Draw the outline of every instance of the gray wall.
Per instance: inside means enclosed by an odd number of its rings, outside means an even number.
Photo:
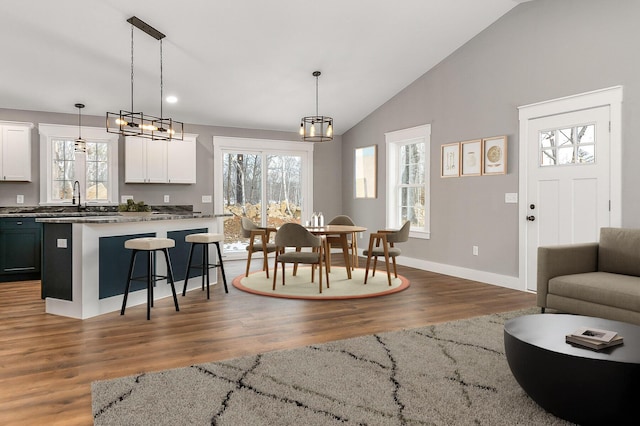
[[[359,223],[373,230],[385,226],[385,192],[386,168],[384,133],[427,123],[431,123],[431,240],[411,240],[403,246],[403,255],[417,259],[510,276],[518,276],[518,228],[520,219],[517,204],[504,204],[504,193],[518,191],[518,106],[618,85],[624,85],[623,119],[622,224],[628,227],[640,227],[639,174],[636,159],[640,157],[640,148],[634,136],[640,134],[640,121],[636,119],[640,97],[640,62],[636,44],[640,37],[640,0],[536,0],[518,6],[417,80],[343,135],[343,209]],[[508,171],[507,175],[440,179],[439,157],[441,144],[504,134],[508,136]],[[378,143],[379,197],[374,200],[354,200],[350,181],[353,175],[353,148]],[[479,245],[479,256],[472,256],[472,245]]]
[[[262,139],[298,141],[299,137],[296,132],[279,132],[185,124],[185,132],[199,135],[197,139],[197,185],[161,184],[124,184],[124,141],[122,137],[119,142],[119,195],[131,195],[138,200],[144,200],[148,205],[163,205],[164,195],[170,195],[170,205],[194,205],[194,211],[212,212],[213,204],[201,204],[202,195],[212,195],[214,174],[213,167],[213,135]],[[0,182],[0,207],[18,206],[16,199],[17,194],[24,194],[25,202],[22,206],[35,206],[39,204],[40,178],[39,144],[38,123],[77,125],[77,114],[68,114],[0,109],[0,121],[13,121],[32,122],[35,126],[32,132],[32,182]],[[314,207],[322,210],[327,217],[341,213],[341,194],[335,190],[341,187],[340,161],[341,145],[341,137],[337,136],[332,143],[316,144],[314,148]],[[104,127],[105,117],[83,116],[82,125],[90,127]],[[292,122],[292,128],[297,129],[297,124]]]

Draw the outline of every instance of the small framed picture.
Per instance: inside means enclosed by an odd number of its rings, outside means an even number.
[[[482,140],[480,139],[461,142],[460,147],[461,176],[480,176],[482,173],[482,161],[483,157],[482,150]]]
[[[441,177],[458,177],[460,174],[460,143],[455,143],[445,144],[441,146]]]
[[[507,170],[507,136],[498,136],[500,137],[495,137],[483,139],[482,144],[483,159],[482,164],[482,175],[506,174]]]

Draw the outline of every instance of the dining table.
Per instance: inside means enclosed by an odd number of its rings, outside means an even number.
[[[368,229],[362,226],[342,225],[326,225],[321,227],[307,226],[306,228],[309,232],[315,235],[327,237],[333,236],[338,237],[338,240],[343,252],[346,270],[348,279],[352,279],[351,268],[351,262],[349,253],[348,236],[351,235],[355,238],[357,238],[357,233],[364,232]],[[326,249],[327,267],[330,272],[330,247],[328,243]],[[325,237],[325,242],[328,240]]]

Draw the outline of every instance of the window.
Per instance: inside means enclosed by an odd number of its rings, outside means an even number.
[[[398,228],[407,220],[411,221],[411,229],[410,236],[416,238],[429,238],[430,229],[429,224],[429,180],[430,124],[417,127],[386,133],[387,181],[386,193],[387,197],[387,227]]]
[[[71,203],[73,194],[73,182],[78,181],[80,185],[81,200],[89,204],[117,204],[118,190],[118,165],[117,161],[118,153],[118,135],[108,134],[104,129],[83,127],[81,131],[86,142],[86,154],[75,154],[74,149],[74,141],[78,133],[78,126],[69,126],[42,124],[38,127],[40,132],[41,182],[41,204],[65,205]]]
[[[596,131],[595,124],[589,124],[572,127],[547,130],[539,132],[540,154],[540,166],[553,166],[583,164],[591,164],[595,162],[595,147],[596,143],[595,138]]]
[[[313,144],[297,142],[221,137],[215,136],[214,141],[214,170],[217,174],[213,175],[215,200],[214,212],[232,214],[224,223],[225,235],[224,251],[228,255],[246,255],[246,247],[248,240],[242,237],[241,226],[241,217],[247,217],[257,224],[263,226],[278,227],[287,222],[303,223],[303,218],[309,218],[312,210],[312,180]]]

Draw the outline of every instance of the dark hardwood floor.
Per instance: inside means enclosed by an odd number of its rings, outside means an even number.
[[[79,320],[45,314],[40,294],[40,281],[0,283],[0,425],[92,425],[91,402],[91,382],[98,380],[225,359],[267,351],[299,347],[310,344],[512,310],[535,306],[535,295],[400,266],[397,271],[411,281],[410,288],[402,292],[378,298],[331,301],[306,301],[263,297],[242,292],[231,286],[231,278],[244,273],[245,261],[226,261],[225,265],[229,282],[229,294],[225,294],[222,285],[213,286],[211,301],[197,289],[180,298],[180,312],[175,312],[170,298],[157,301],[152,311],[151,321],[146,321],[146,306],[129,307],[123,317],[116,312],[85,320]],[[260,258],[252,266],[252,271],[260,269]]]

